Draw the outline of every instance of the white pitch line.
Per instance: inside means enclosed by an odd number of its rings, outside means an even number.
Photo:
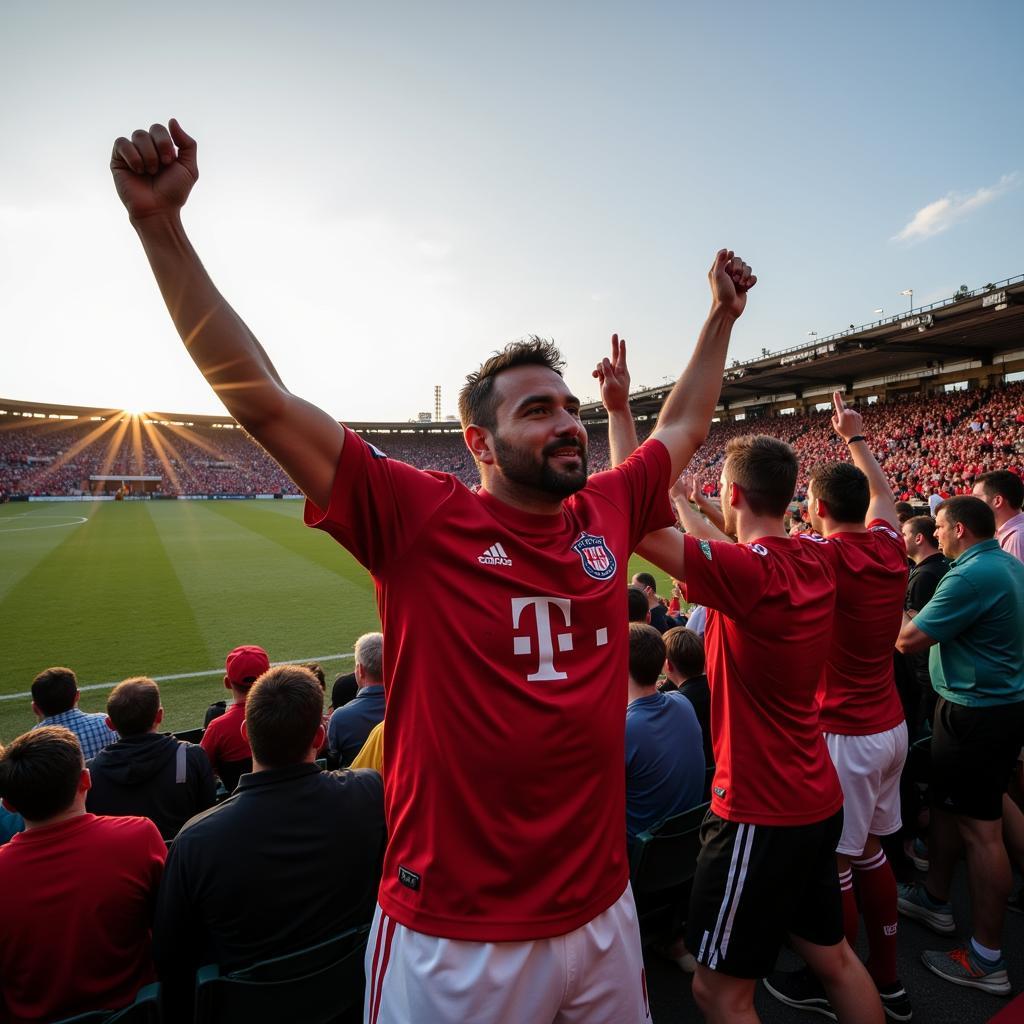
[[[223,668],[185,673],[148,677],[159,683],[184,679],[209,676],[222,676],[224,672]],[[303,657],[280,662],[272,663],[272,667],[279,665],[286,665],[349,659],[354,658],[354,653],[346,653],[317,657]],[[111,688],[117,685],[122,680],[117,680],[109,682],[79,686],[80,692]],[[0,695],[0,701],[31,698],[31,691],[19,693]]]
[[[34,531],[80,525],[88,521],[87,517],[73,517],[72,521],[54,524],[38,526],[22,526],[11,528],[4,528],[0,525],[0,536],[8,533]],[[20,518],[20,516],[14,516],[9,519],[15,519]]]

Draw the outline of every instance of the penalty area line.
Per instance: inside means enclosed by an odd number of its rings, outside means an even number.
[[[224,675],[224,669],[213,669],[184,673],[148,677],[159,683],[193,678]],[[305,657],[272,663],[271,667],[290,664],[299,664],[313,662],[317,663],[338,660],[345,660],[354,658],[354,653],[345,653],[318,657]],[[117,685],[122,680],[116,680],[110,682],[86,685],[78,687],[80,692],[111,688]],[[31,691],[19,693],[0,695],[0,701],[31,698]]]

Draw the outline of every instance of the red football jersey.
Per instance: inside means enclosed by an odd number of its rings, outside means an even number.
[[[818,546],[832,561],[836,576],[836,607],[830,651],[821,686],[820,726],[823,731],[847,735],[868,735],[892,729],[904,720],[904,711],[894,683],[893,649],[901,627],[908,575],[906,547],[901,534],[882,520],[872,520],[867,532],[842,532],[829,536],[830,544]]]
[[[597,474],[554,515],[529,514],[510,507],[485,492],[474,493],[451,475],[423,472],[385,456],[348,431],[327,513],[307,502],[306,523],[328,531],[374,574],[384,635],[386,806],[389,836],[379,900],[384,912],[416,931],[450,938],[489,941],[538,939],[572,931],[608,908],[626,888],[624,741],[628,647],[626,593],[628,556],[645,534],[674,521],[667,495],[671,462],[662,443],[650,440],[616,470]]]
[[[828,650],[834,606],[834,576],[829,563],[814,549],[827,541],[770,537],[748,544],[700,541],[688,535],[685,539],[686,597],[708,608],[705,642],[711,698],[711,727],[716,766],[712,790],[712,811],[726,820],[761,825],[802,826],[829,818],[843,803],[842,791],[818,723],[817,689]]]
[[[245,704],[234,702],[227,706],[224,714],[212,720],[203,733],[200,744],[206,752],[215,772],[221,764],[245,760],[251,757],[251,747],[240,729],[244,720]]]

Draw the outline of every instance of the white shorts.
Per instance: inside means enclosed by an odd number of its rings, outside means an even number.
[[[830,733],[823,734],[841,784],[844,798],[844,827],[837,849],[838,854],[855,857],[863,854],[869,835],[886,836],[899,831],[901,824],[899,783],[908,748],[906,722],[882,733],[855,736]]]
[[[370,934],[365,961],[367,982],[364,1009],[364,1024],[556,1024],[641,1024],[650,1018],[637,915],[630,886],[613,906],[571,933],[547,939],[507,942],[485,942],[445,939],[413,931],[384,914],[378,904]]]

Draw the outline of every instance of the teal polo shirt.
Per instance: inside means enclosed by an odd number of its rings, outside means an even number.
[[[929,667],[933,688],[948,701],[970,707],[985,707],[1024,702],[1024,563],[1001,550],[996,539],[976,543],[953,562],[938,585],[932,598],[912,621],[924,632],[939,642],[930,649]]]

